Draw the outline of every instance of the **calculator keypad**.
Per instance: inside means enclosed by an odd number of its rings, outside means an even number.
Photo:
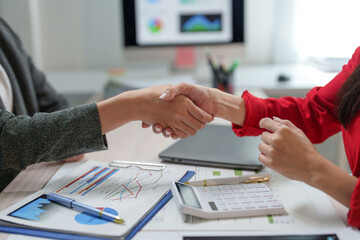
[[[276,208],[283,208],[283,204],[281,202],[268,187],[265,183],[253,183],[251,184],[223,185],[218,186],[204,187],[201,188],[201,191],[209,193],[213,196],[213,201],[209,202],[212,210],[231,211],[252,210],[256,210]],[[214,209],[214,205],[216,206]]]

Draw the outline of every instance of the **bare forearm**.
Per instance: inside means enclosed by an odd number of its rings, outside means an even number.
[[[329,161],[322,157],[318,166],[318,170],[315,171],[306,183],[323,191],[344,205],[344,206],[349,207],[350,205],[350,200],[358,179],[356,177],[352,176]]]
[[[174,130],[179,137],[183,138],[195,134],[197,130],[201,129],[204,125],[212,120],[212,116],[200,109],[190,100],[184,96],[178,96],[169,102],[158,98],[170,85],[161,85],[152,87],[125,92],[112,98],[102,101],[97,104],[103,134],[104,134],[131,121],[140,120],[148,124],[153,124],[158,123],[165,127],[169,127]]]
[[[134,103],[134,91],[129,91],[108,99],[102,101],[97,104],[100,120],[102,128],[102,133],[105,134],[127,123],[136,119],[136,114]]]
[[[245,103],[243,98],[238,96],[232,95],[224,92],[217,89],[212,89],[214,104],[215,112],[214,116],[222,118],[225,119],[231,122],[239,125],[243,125],[245,118]]]

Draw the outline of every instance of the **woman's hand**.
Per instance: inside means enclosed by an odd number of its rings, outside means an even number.
[[[162,85],[158,86],[152,87],[125,92],[114,97],[102,101],[97,104],[102,131],[102,135],[125,124],[132,121],[138,120],[142,121],[148,125],[152,125],[158,123],[162,126],[171,128],[178,137],[183,138],[191,135],[195,135],[196,131],[204,127],[206,123],[212,121],[213,117],[198,107],[188,98],[184,96],[178,96],[168,102],[158,97],[171,85]]]
[[[260,162],[289,178],[304,182],[327,193],[346,207],[350,207],[350,200],[354,189],[357,183],[358,179],[337,166],[319,154],[303,132],[288,120],[284,120],[274,117],[274,119],[264,118],[260,121],[260,127],[269,130],[261,135],[262,143],[258,146],[261,153],[259,157]]]
[[[143,125],[152,125],[156,123],[160,126],[169,129],[177,136],[181,138],[194,135],[199,130],[203,128],[208,123],[214,118],[209,114],[194,104],[188,97],[181,95],[166,101],[159,98],[159,97],[164,90],[161,86],[139,90],[136,94],[139,100],[140,116],[139,120],[143,120]],[[154,130],[156,131],[156,126],[154,126]]]
[[[215,114],[215,108],[214,95],[211,89],[212,88],[207,88],[199,85],[183,83],[179,83],[179,84],[172,86],[168,87],[164,93],[160,96],[160,98],[167,101],[171,100],[176,96],[180,95],[184,95],[191,99],[194,103],[197,106],[206,112],[214,116]]]
[[[309,182],[315,174],[320,168],[323,158],[316,150],[313,145],[303,132],[288,120],[283,120],[274,117],[274,119],[264,118],[259,123],[260,127],[270,131],[268,132],[264,132],[261,136],[262,142],[259,146],[260,153],[259,158],[260,162],[287,177],[293,179],[306,182]]]
[[[184,95],[188,97],[197,106],[206,112],[214,116],[222,118],[232,122],[239,125],[243,124],[245,117],[245,104],[243,98],[232,95],[219,90],[214,88],[209,88],[193,84],[181,83],[176,85],[168,87],[164,93],[159,97],[162,99],[168,101],[179,95]],[[176,134],[169,128],[165,128],[161,124],[155,124],[153,127],[153,131],[156,133],[160,133],[162,132],[165,137],[177,138]],[[149,124],[143,124],[143,127],[149,127]]]

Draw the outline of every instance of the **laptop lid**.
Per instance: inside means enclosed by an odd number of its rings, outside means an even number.
[[[237,137],[229,126],[215,125],[208,125],[195,135],[178,141],[160,153],[159,156],[162,160],[175,163],[189,164],[214,167],[233,168],[247,169],[254,170],[258,170],[262,168],[262,164],[257,160],[260,153],[258,146],[261,141],[259,137]]]

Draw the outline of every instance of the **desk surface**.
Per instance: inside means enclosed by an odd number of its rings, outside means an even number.
[[[141,129],[141,122],[133,122],[113,131],[107,135],[109,147],[107,151],[96,152],[87,154],[83,161],[90,160],[109,162],[115,159],[126,161],[160,162],[157,154],[175,142],[174,140],[165,138],[161,135],[156,135],[152,133],[151,129]],[[25,197],[41,189],[53,175],[63,164],[63,162],[52,162],[48,163],[41,163],[32,165],[20,173],[0,195],[0,210],[5,208]],[[141,232],[138,239],[158,239],[158,233]],[[161,236],[165,239],[172,237],[181,238],[180,233],[170,232],[163,232]],[[343,219],[345,219],[347,209],[334,202],[337,210]],[[218,124],[226,124],[230,126],[230,123],[216,118],[215,122]],[[263,92],[254,91],[253,94],[260,96],[264,96]],[[8,234],[0,234],[0,239],[7,239]]]
[[[157,135],[153,134],[151,129],[141,129],[141,122],[132,122],[107,134],[109,149],[105,151],[96,152],[87,154],[83,161],[92,160],[106,162],[116,159],[127,161],[132,161],[159,162],[158,153],[175,142],[174,140],[165,138],[161,135]],[[53,175],[63,164],[63,162],[52,162],[48,163],[41,163],[32,165],[28,167],[17,176],[4,190],[0,195],[0,211],[21,199],[43,188],[44,186]],[[0,234],[0,239],[6,239],[8,235],[4,234]],[[133,149],[135,151],[129,151],[129,149]]]
[[[141,129],[141,122],[132,122],[108,134],[108,138],[109,150],[87,154],[84,160],[93,160],[107,162],[115,159],[131,161],[159,162],[158,153],[167,147],[174,143],[174,141],[152,133],[151,129]],[[28,195],[41,189],[51,177],[63,164],[62,162],[52,162],[50,163],[40,163],[29,166],[26,170],[22,171],[0,195],[0,209],[3,209]],[[144,231],[135,239],[158,239],[158,233]],[[171,237],[175,237],[181,240],[181,236],[178,232],[162,232],[160,235],[165,239]],[[344,219],[346,215],[346,208],[340,206],[338,210]],[[217,123],[230,125],[231,124],[222,120],[216,119]],[[7,239],[8,235],[4,234],[0,234],[0,239]],[[342,225],[341,231],[349,230]],[[200,234],[198,231],[194,234]],[[15,237],[15,239],[20,239]]]

